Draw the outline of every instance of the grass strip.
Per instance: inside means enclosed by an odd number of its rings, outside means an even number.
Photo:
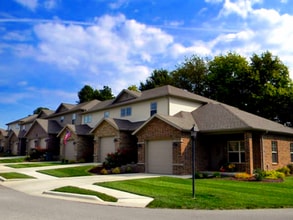
[[[30,179],[34,179],[34,177],[20,173],[14,172],[9,172],[5,173],[0,173],[0,177],[1,176],[6,179],[28,179],[26,178]]]
[[[149,178],[143,179],[98,183],[96,184],[98,185],[133,193],[154,198],[154,201],[147,206],[150,208],[165,208],[188,209],[246,209],[269,208],[293,208],[293,176],[286,178],[284,182],[278,183],[237,181],[229,179],[202,179],[196,180],[196,187],[195,198],[192,198],[192,180],[170,177]]]
[[[26,163],[12,164],[6,165],[7,167],[16,168],[24,168],[39,167],[49,166],[60,165],[65,165],[59,162],[32,162],[30,163]]]
[[[36,171],[38,172],[49,175],[62,178],[63,177],[72,177],[83,176],[87,176],[94,175],[88,171],[95,166],[93,165],[86,165],[84,166],[80,166],[64,168],[56,169],[52,169]]]
[[[25,162],[25,157],[18,157],[16,158],[2,159],[0,159],[0,163],[16,163]]]
[[[76,194],[89,195],[97,196],[99,198],[104,201],[111,202],[117,202],[118,200],[117,198],[110,196],[106,194],[91,190],[81,188],[72,186],[67,186],[59,188],[53,190],[53,191],[58,192],[72,193]]]

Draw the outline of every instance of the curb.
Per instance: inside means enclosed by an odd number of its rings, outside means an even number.
[[[67,193],[51,191],[44,191],[43,194],[48,195],[60,196],[73,198],[86,199],[92,200],[96,200],[100,202],[104,202],[102,203],[106,202],[102,200],[96,196],[91,195],[87,195],[71,193]]]

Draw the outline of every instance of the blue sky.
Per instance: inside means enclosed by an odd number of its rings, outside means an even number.
[[[0,0],[0,128],[6,128],[5,124],[29,115],[38,107],[45,107],[55,110],[61,102],[68,103],[76,103],[78,99],[77,93],[86,84],[96,89],[102,89],[104,85],[109,86],[116,95],[123,89],[131,85],[138,85],[148,77],[154,69],[165,69],[172,70],[186,58],[194,54],[204,57],[211,57],[233,51],[249,58],[253,53],[260,54],[268,50],[279,57],[289,68],[291,79],[293,75],[293,0],[131,0]]]

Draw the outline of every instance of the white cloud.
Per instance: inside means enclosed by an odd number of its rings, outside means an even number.
[[[29,9],[33,11],[37,8],[38,4],[38,0],[15,0],[16,2]]]
[[[248,15],[253,11],[253,7],[252,6],[257,3],[261,3],[263,1],[259,0],[237,0],[232,2],[231,0],[225,0],[223,7],[223,8],[220,14],[224,15],[226,16],[234,13],[242,17],[243,18],[247,18]]]
[[[173,38],[158,28],[149,27],[134,20],[128,20],[122,15],[113,17],[106,15],[97,19],[94,26],[68,25],[54,22],[35,25],[34,31],[40,42],[35,54],[40,61],[56,64],[60,68],[68,70],[77,75],[81,72],[88,78],[99,80],[106,78],[110,81],[109,85],[117,84],[121,85],[128,84],[135,84],[139,81],[144,80],[151,71],[150,67],[156,60],[156,58],[168,55],[168,51],[173,42]],[[116,82],[118,78],[121,82]],[[159,65],[154,68],[160,68]]]

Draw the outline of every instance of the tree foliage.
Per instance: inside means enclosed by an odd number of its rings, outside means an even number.
[[[50,110],[48,108],[44,107],[40,107],[36,108],[33,112],[33,114],[38,114],[43,110]]]
[[[140,85],[139,90],[143,91],[146,90],[162,86],[167,85],[172,85],[172,78],[168,71],[163,69],[158,69],[160,70],[154,70],[151,75],[146,81],[145,83],[141,82],[140,81]]]
[[[114,98],[114,96],[110,87],[106,86],[102,87],[104,88],[99,90],[95,89],[88,85],[85,85],[78,93],[79,100],[78,103],[81,103],[89,101],[96,99],[102,101],[112,99]]]
[[[208,73],[208,60],[206,59],[201,58],[198,56],[194,55],[190,58],[186,58],[185,61],[174,70],[171,75],[173,79],[173,85],[179,88],[183,88],[189,91],[203,96],[206,88],[205,82],[206,84],[206,77]]]

